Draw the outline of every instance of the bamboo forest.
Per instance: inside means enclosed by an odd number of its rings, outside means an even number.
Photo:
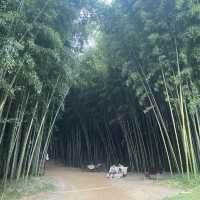
[[[200,187],[200,106],[200,0],[66,0],[0,0],[0,187],[3,191],[14,182],[26,180],[32,177],[43,177],[48,171],[47,163],[53,160],[63,164],[64,170],[73,169],[81,169],[90,164],[103,163],[105,170],[109,170],[110,166],[119,163],[128,167],[129,174],[144,174],[150,170],[166,172],[167,176],[183,178],[189,182],[196,181]],[[104,197],[100,198],[87,196],[86,200],[111,200],[119,198]],[[119,199],[148,200],[156,200],[161,198],[144,198],[140,197],[128,198],[122,197]],[[54,199],[80,199],[66,196],[62,198],[58,197]],[[184,198],[177,197],[176,200],[192,200],[192,197]],[[197,197],[193,200],[199,200],[200,192],[199,186]],[[39,196],[29,200],[40,200]],[[101,178],[108,181],[103,173]]]

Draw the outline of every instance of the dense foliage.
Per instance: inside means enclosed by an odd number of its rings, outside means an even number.
[[[76,1],[72,0],[20,0],[1,0],[0,5],[0,160],[0,178],[5,181],[10,178],[26,177],[30,175],[39,175],[43,173],[45,158],[48,150],[51,158],[59,158],[67,165],[79,167],[88,163],[105,162],[107,166],[117,162],[121,162],[128,165],[133,171],[145,171],[151,168],[161,169],[183,173],[187,172],[189,178],[191,173],[196,175],[200,167],[200,123],[199,119],[200,87],[200,2],[196,0],[116,0],[110,5],[105,5],[95,0]],[[88,35],[92,40],[86,43]]]
[[[78,51],[82,48],[82,41],[86,34],[83,22],[87,20],[87,16],[80,18],[80,13],[84,2],[60,0],[56,1],[52,0],[30,0],[26,1],[4,0],[0,2],[0,161],[0,177],[5,181],[9,178],[19,178],[20,176],[37,175],[43,173],[44,166],[44,162],[55,121],[63,104],[63,101],[69,90],[72,84],[73,78],[77,73],[74,69],[77,62],[76,59]]]
[[[78,86],[74,87],[66,101],[66,114],[64,118],[65,126],[61,125],[62,131],[61,145],[67,148],[61,153],[69,165],[79,165],[83,162],[95,162],[104,161],[108,164],[120,161],[126,163],[134,170],[141,171],[151,168],[163,169],[173,171],[192,173],[196,173],[200,166],[199,149],[200,134],[199,123],[199,86],[200,31],[199,27],[200,21],[200,1],[180,0],[152,0],[148,1],[140,0],[115,0],[111,6],[96,11],[99,16],[98,31],[96,38],[96,47],[90,50],[83,56],[81,65],[82,71],[82,81]]]

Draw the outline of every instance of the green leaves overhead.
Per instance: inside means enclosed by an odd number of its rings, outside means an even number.
[[[0,164],[0,178],[6,182],[7,178],[18,178],[21,176],[37,175],[41,174],[44,169],[44,162],[54,126],[56,120],[63,105],[64,100],[77,76],[79,72],[76,67],[78,62],[77,59],[80,48],[75,48],[87,38],[85,27],[79,20],[81,9],[88,6],[85,1],[59,0],[19,0],[2,0],[0,3],[0,157],[2,161]],[[78,42],[76,40],[76,35],[81,35]],[[83,20],[87,21],[87,16]]]
[[[109,7],[94,0],[1,0],[0,5],[0,155],[7,159],[0,164],[0,177],[4,179],[31,175],[38,175],[43,170],[45,157],[59,112],[62,108],[67,93],[69,95],[65,102],[65,111],[63,115],[62,124],[58,123],[60,132],[55,136],[56,150],[60,153],[60,146],[66,147],[66,151],[61,152],[64,159],[70,158],[69,164],[79,166],[84,161],[100,160],[106,157],[107,164],[114,162],[119,158],[130,165],[132,169],[139,171],[146,170],[149,166],[156,167],[164,167],[168,170],[181,172],[186,171],[196,173],[196,163],[200,164],[196,155],[200,152],[199,126],[200,78],[200,8],[199,1],[185,0],[115,0]],[[100,147],[103,149],[102,154],[97,155]],[[17,119],[9,123],[5,123],[11,119]],[[87,38],[92,38],[88,43]]]
[[[80,76],[76,84],[71,90],[70,97],[66,102],[66,111],[61,125],[62,145],[68,149],[69,153],[63,153],[66,162],[71,164],[76,163],[76,150],[82,148],[80,157],[84,160],[101,159],[93,154],[98,146],[94,139],[103,140],[104,157],[107,163],[114,162],[113,155],[117,155],[116,151],[119,150],[119,156],[123,161],[123,153],[129,156],[125,159],[133,169],[146,170],[149,165],[156,166],[163,166],[172,171],[196,173],[197,162],[199,170],[200,162],[198,158],[200,141],[199,136],[199,117],[200,110],[199,103],[200,85],[199,79],[200,75],[199,56],[200,43],[199,36],[200,32],[199,27],[200,22],[199,13],[199,1],[185,0],[114,0],[111,6],[95,6],[95,13],[97,17],[95,22],[97,34],[95,38],[95,47],[87,49],[81,57],[80,67]],[[87,147],[77,145],[72,135],[65,133],[68,129],[73,133],[80,134],[83,138],[80,143],[88,142]],[[108,149],[111,145],[114,150],[110,153]],[[102,131],[97,131],[100,126]],[[122,147],[122,143],[127,145]]]

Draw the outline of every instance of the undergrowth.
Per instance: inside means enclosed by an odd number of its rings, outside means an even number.
[[[11,181],[7,183],[3,191],[3,187],[0,188],[0,200],[16,200],[26,197],[38,194],[44,192],[52,191],[55,189],[54,185],[49,182],[42,180],[39,178],[30,178],[26,180],[24,180],[22,179],[18,181]]]

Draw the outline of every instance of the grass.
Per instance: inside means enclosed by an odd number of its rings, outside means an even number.
[[[169,184],[173,186],[185,189],[191,189],[196,187],[200,185],[200,175],[196,176],[198,177],[191,176],[191,177],[189,180],[186,174],[185,176],[179,175],[174,175],[176,176],[171,176],[163,180],[165,181]]]
[[[26,197],[38,194],[44,192],[52,191],[56,188],[52,184],[39,178],[31,178],[27,180],[25,180],[13,181],[7,184],[4,191],[4,193],[2,189],[0,189],[0,200],[16,200]]]
[[[187,176],[176,175],[168,178],[162,181],[168,182],[167,183],[173,187],[181,188],[185,191],[173,197],[171,197],[163,199],[164,200],[199,200],[200,198],[200,176],[195,177],[191,177],[191,178],[192,179],[188,180]]]
[[[166,200],[199,200],[200,198],[200,187],[196,188],[187,193],[183,193],[178,195],[174,197],[168,198],[163,199]]]

